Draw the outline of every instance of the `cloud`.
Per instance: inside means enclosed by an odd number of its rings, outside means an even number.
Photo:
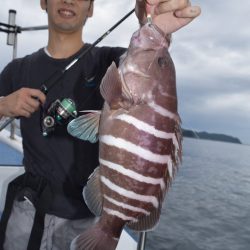
[[[204,102],[205,111],[208,112],[219,112],[236,113],[240,114],[245,117],[246,113],[250,110],[250,101],[249,103],[250,97],[250,92],[248,93],[242,92],[244,93],[236,93],[222,94],[214,95],[210,100],[206,99]],[[244,105],[241,104],[245,103],[244,104]]]
[[[249,82],[250,76],[250,31],[248,26],[250,19],[249,13],[250,1],[243,0],[239,3],[233,0],[222,1],[214,0],[191,0],[193,4],[200,5],[202,9],[202,15],[184,28],[174,34],[170,51],[176,67],[179,108],[184,127],[213,132],[228,133],[239,138],[244,142],[250,143],[249,127],[250,123],[250,86]],[[134,8],[135,0],[118,0],[114,1],[98,0],[95,4],[95,12],[93,17],[88,20],[83,35],[85,41],[92,43],[122,17]],[[13,8],[17,10],[17,24],[24,27],[42,25],[47,23],[47,14],[40,9],[39,1],[29,0],[1,0],[0,22],[8,22],[8,9]],[[101,45],[122,46],[127,47],[132,34],[138,27],[138,22],[134,14],[102,41]],[[47,31],[38,32],[24,32],[18,36],[18,56],[23,56],[32,52],[47,44]],[[12,59],[12,48],[6,45],[6,34],[0,33],[0,49],[1,53],[0,70]]]

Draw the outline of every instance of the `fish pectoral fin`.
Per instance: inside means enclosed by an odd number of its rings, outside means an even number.
[[[109,105],[111,109],[116,109],[123,108],[128,105],[124,103],[126,102],[127,103],[128,102],[126,93],[124,93],[123,81],[122,80],[117,67],[114,61],[108,69],[103,79],[100,87],[100,91],[102,96],[108,104]]]
[[[67,129],[68,133],[74,137],[94,143],[98,141],[98,134],[100,117],[101,111],[90,111],[92,112],[87,111],[90,113],[85,114],[74,119],[68,124]]]
[[[159,207],[151,212],[150,211],[150,215],[145,215],[139,216],[137,219],[139,220],[136,222],[131,222],[126,225],[131,229],[135,231],[150,231],[154,229],[157,225],[159,222],[159,220],[161,212],[162,203],[160,203]]]
[[[97,167],[94,171],[90,176],[86,186],[84,187],[83,192],[83,197],[84,199],[86,204],[91,211],[91,212],[95,214],[95,216],[100,216],[102,212],[103,202],[103,198],[101,190],[100,175],[100,167]]]

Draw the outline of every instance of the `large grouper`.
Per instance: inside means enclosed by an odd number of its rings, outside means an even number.
[[[177,101],[175,67],[168,51],[169,40],[157,26],[148,23],[133,34],[127,53],[122,57],[118,69],[114,63],[109,67],[101,83],[100,90],[105,102],[102,111],[90,111],[75,119],[67,126],[70,134],[76,137],[93,142],[99,139],[99,166],[90,177],[88,182],[83,192],[84,199],[90,210],[99,218],[98,222],[77,237],[71,245],[72,249],[93,250],[112,250],[116,248],[124,225],[136,231],[146,231],[154,229],[159,220],[164,198],[178,167],[181,157],[181,143],[182,139],[180,125],[180,118],[177,111]]]

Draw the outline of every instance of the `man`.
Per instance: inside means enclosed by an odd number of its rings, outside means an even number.
[[[89,47],[82,39],[82,30],[87,19],[93,15],[94,2],[90,0],[40,0],[42,9],[47,11],[48,15],[49,33],[48,45],[31,55],[13,61],[2,72],[0,78],[0,116],[20,117],[20,122],[23,141],[25,174],[19,177],[9,185],[5,208],[0,227],[0,249],[11,250],[34,249],[43,249],[64,250],[68,249],[73,238],[74,238],[93,222],[93,217],[83,201],[81,193],[88,177],[98,165],[98,143],[92,144],[75,139],[67,135],[66,126],[61,125],[55,126],[55,130],[44,137],[41,132],[41,127],[45,128],[41,118],[49,114],[48,108],[58,99],[70,98],[75,101],[78,110],[101,109],[103,101],[97,89],[109,65],[114,61],[118,64],[120,55],[124,52],[124,48],[113,48],[105,47],[92,49],[82,60],[66,73],[59,83],[45,95],[39,89],[53,73],[65,67],[78,55]],[[194,19],[200,12],[199,7],[192,7],[188,0],[136,0],[136,14],[141,25],[147,21],[146,15],[149,11],[154,22],[166,35],[176,31]]]

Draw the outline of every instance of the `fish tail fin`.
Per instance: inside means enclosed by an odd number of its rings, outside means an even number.
[[[115,250],[118,243],[118,239],[114,238],[111,234],[109,234],[102,229],[98,224],[97,224],[92,227],[76,237],[72,242],[70,248],[70,250]]]

